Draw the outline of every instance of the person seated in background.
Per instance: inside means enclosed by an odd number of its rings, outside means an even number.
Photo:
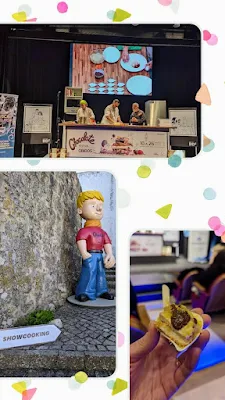
[[[215,279],[221,275],[225,273],[225,249],[223,248],[215,257],[213,260],[212,264],[205,270],[201,272],[194,278],[194,282],[196,282],[199,284],[207,291]],[[192,287],[192,291],[198,295],[198,291],[196,287],[194,287],[196,286]]]
[[[103,117],[101,123],[102,124],[107,125],[111,125],[122,124],[122,123],[119,112],[119,107],[120,103],[118,99],[114,99],[112,103],[105,108]]]
[[[86,100],[81,100],[80,103],[80,107],[77,112],[77,123],[80,124],[94,124],[95,122],[95,116],[92,109],[88,107],[88,104]]]
[[[132,112],[130,116],[130,120],[129,123],[133,125],[144,125],[146,122],[146,118],[145,114],[141,109],[140,111],[139,104],[137,103],[133,103],[132,106]]]
[[[201,273],[205,271],[203,268],[197,267],[194,267],[186,269],[182,271],[181,271],[176,280],[174,284],[174,288],[177,285],[179,285],[189,272],[196,271],[199,273]],[[212,250],[212,254],[209,261],[209,265],[212,265],[214,261],[216,256],[222,251],[225,250],[225,244],[221,243],[220,243],[216,245],[215,245]],[[195,280],[196,281],[197,277]]]

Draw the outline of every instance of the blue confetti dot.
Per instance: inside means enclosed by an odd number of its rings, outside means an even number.
[[[203,197],[204,196],[206,200],[214,200],[216,197],[216,193],[214,189],[210,188],[206,188],[203,193]]]
[[[182,161],[180,157],[177,155],[172,155],[170,158],[169,156],[168,163],[171,167],[175,168],[179,167]]]
[[[27,163],[32,166],[35,166],[39,164],[40,162],[40,160],[27,160]]]
[[[115,11],[111,10],[107,12],[107,17],[111,20],[113,20],[113,16],[114,18]]]
[[[107,386],[111,391],[113,388],[115,383],[116,382],[112,380],[107,382]]]
[[[205,152],[209,152],[213,150],[215,146],[215,143],[211,140],[209,144],[208,145],[203,147],[203,151]]]

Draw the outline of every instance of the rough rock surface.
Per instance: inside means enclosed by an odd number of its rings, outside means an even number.
[[[81,225],[80,217],[76,212],[76,198],[81,189],[76,173],[52,172],[12,172],[6,173],[0,172],[0,328],[12,327],[18,318],[25,316],[36,309],[54,309],[64,304],[67,297],[72,294],[79,275],[81,266],[80,259],[75,242],[75,236]]]

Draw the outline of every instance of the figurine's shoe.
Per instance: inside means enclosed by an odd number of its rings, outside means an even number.
[[[113,300],[114,299],[114,295],[111,294],[107,292],[104,293],[98,297],[108,300]]]
[[[80,302],[85,302],[90,300],[88,296],[84,294],[82,294],[76,297],[75,298]]]

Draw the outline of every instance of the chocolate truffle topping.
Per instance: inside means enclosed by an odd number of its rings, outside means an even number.
[[[183,328],[183,327],[187,325],[191,318],[187,311],[185,311],[180,308],[175,306],[176,305],[171,305],[172,316],[171,317],[171,323],[174,329],[179,330]]]

